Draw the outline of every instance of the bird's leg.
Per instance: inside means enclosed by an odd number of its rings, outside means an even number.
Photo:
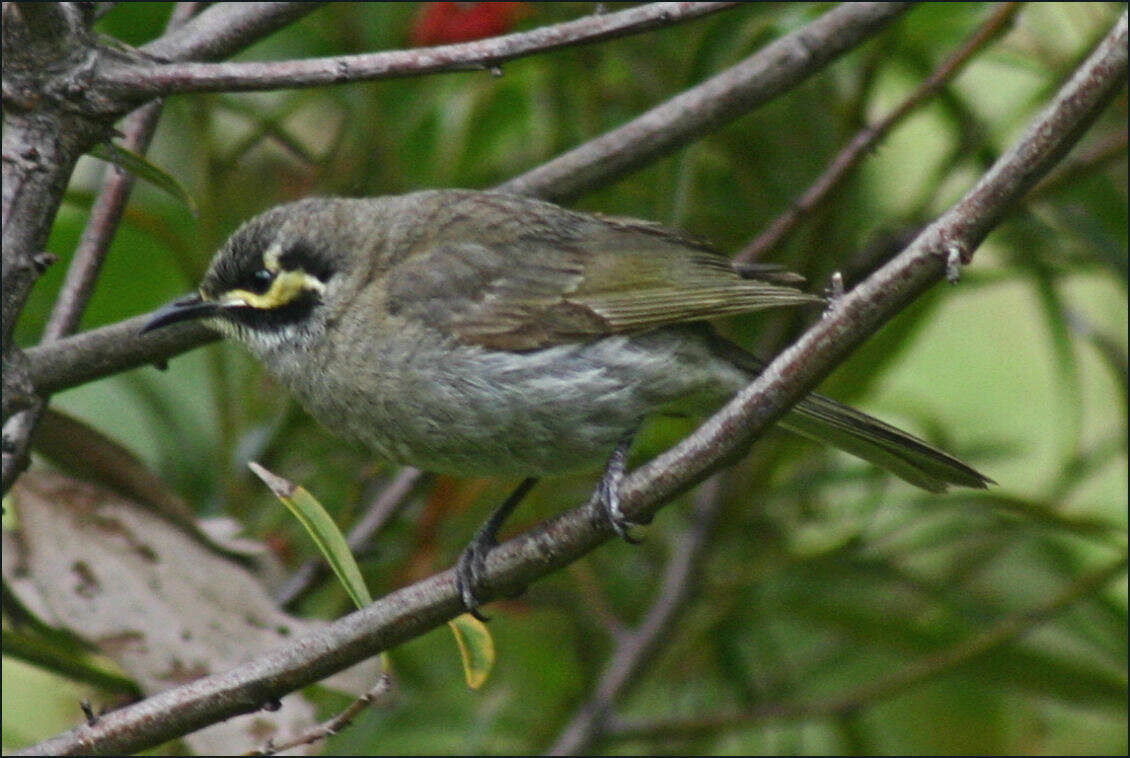
[[[468,613],[482,621],[488,620],[477,610],[480,604],[476,593],[485,587],[484,577],[486,556],[497,544],[497,534],[504,522],[537,482],[537,478],[531,477],[523,480],[507,498],[491,515],[478,531],[459,559],[456,566],[456,586]]]
[[[626,518],[620,509],[619,488],[625,476],[627,458],[635,434],[635,429],[622,438],[608,459],[601,479],[589,502],[593,521],[608,523],[617,534],[628,543],[637,544],[639,540],[630,536],[629,529],[638,524]]]

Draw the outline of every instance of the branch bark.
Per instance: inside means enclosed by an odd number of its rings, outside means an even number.
[[[953,250],[967,261],[995,223],[1067,152],[1125,82],[1127,69],[1127,17],[1125,11],[1112,29],[1029,128],[960,201],[926,229],[907,249],[843,297],[830,314],[772,362],[757,380],[683,442],[627,477],[621,492],[622,509],[629,518],[646,521],[667,501],[731,457],[807,391],[856,345],[942,277]],[[255,710],[292,691],[426,631],[462,611],[453,571],[448,570],[395,592],[311,635],[224,673],[206,677],[103,716],[96,725],[83,725],[30,748],[22,754],[116,753],[137,751],[230,716]],[[611,536],[607,526],[593,523],[585,509],[579,507],[501,545],[487,557],[485,579],[500,597],[580,557]]]
[[[323,5],[318,2],[256,2],[252,3],[217,3],[203,10],[186,24],[168,29],[163,36],[142,46],[141,51],[155,58],[172,61],[203,61],[220,59],[240,51],[259,39],[289,25]]]
[[[695,18],[734,6],[732,2],[680,2],[676,3],[652,3],[614,13],[588,16],[577,20],[483,40],[436,47],[312,59],[268,62],[152,64],[126,61],[108,62],[99,72],[98,83],[112,97],[141,99],[193,92],[273,90],[418,75],[448,71],[477,71],[491,69],[516,58],[569,46],[594,42],[645,31]],[[159,50],[165,46],[153,44]]]
[[[91,213],[42,337],[48,343],[72,333],[79,323],[91,295],[101,267],[117,229],[134,182],[133,175],[110,169]],[[48,394],[41,392],[32,398],[27,408],[10,420],[4,414],[4,447],[2,463],[2,491],[6,493],[18,476],[28,466],[30,441],[48,401]],[[126,122],[124,148],[139,154],[146,153],[163,107],[162,102],[156,101],[139,108]],[[9,293],[9,279],[6,273],[4,279],[4,304],[21,310],[34,278],[23,291]],[[174,10],[168,23],[170,30],[181,26],[195,9],[195,3],[180,3]],[[5,326],[5,339],[10,338],[18,310]],[[41,221],[50,227],[58,202]],[[75,116],[66,113],[57,114],[60,121],[75,121]],[[77,143],[70,152],[77,154],[82,150]],[[80,117],[76,123],[97,123]],[[14,353],[18,350],[10,345],[4,353]],[[75,40],[76,46],[84,44],[86,39]],[[48,110],[40,115],[50,118]],[[9,249],[5,236],[5,252]],[[25,298],[17,303],[16,296]]]

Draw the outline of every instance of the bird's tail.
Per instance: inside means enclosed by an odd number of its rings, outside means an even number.
[[[790,431],[833,446],[885,469],[911,484],[932,492],[943,492],[949,485],[982,488],[994,482],[963,462],[923,440],[858,410],[816,393],[811,393],[798,402],[778,423]],[[753,375],[759,374],[765,366],[758,358],[714,334],[714,348],[732,363]]]

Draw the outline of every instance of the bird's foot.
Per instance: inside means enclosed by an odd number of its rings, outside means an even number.
[[[486,587],[484,578],[486,556],[498,544],[494,536],[480,532],[465,549],[459,558],[455,568],[455,583],[466,612],[481,621],[488,621],[487,617],[480,613],[478,609],[482,603],[481,594]]]
[[[631,445],[633,435],[627,435],[617,446],[609,458],[601,479],[589,502],[590,514],[595,523],[608,524],[619,537],[631,544],[638,544],[640,540],[630,535],[630,528],[641,524],[630,519],[622,512],[619,491],[625,477],[627,456]]]
[[[466,611],[478,620],[485,622],[489,619],[477,610],[482,603],[482,595],[487,587],[485,580],[487,555],[497,546],[497,535],[504,522],[537,481],[536,477],[523,480],[501,505],[494,511],[462,553],[455,567],[455,585]]]

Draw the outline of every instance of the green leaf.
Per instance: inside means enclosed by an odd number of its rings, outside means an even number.
[[[272,473],[252,460],[248,465],[255,474],[260,477],[285,506],[291,511],[310,534],[321,552],[355,604],[359,608],[369,605],[372,600],[353,555],[343,535],[325,509],[306,489]]]
[[[346,539],[323,506],[306,489],[272,473],[252,460],[248,466],[295,516],[306,529],[357,607],[361,608],[373,602]],[[492,637],[484,624],[467,613],[449,621],[461,655],[466,681],[470,689],[478,689],[487,679],[495,661],[495,651]]]
[[[472,689],[478,689],[487,679],[495,661],[495,650],[493,640],[485,624],[469,614],[463,614],[447,622],[452,630],[461,655],[467,685]]]
[[[193,216],[197,216],[197,208],[191,196],[173,176],[149,161],[143,156],[119,146],[109,140],[96,145],[89,151],[90,155],[114,165],[121,169],[145,180],[168,193],[185,205]]]

